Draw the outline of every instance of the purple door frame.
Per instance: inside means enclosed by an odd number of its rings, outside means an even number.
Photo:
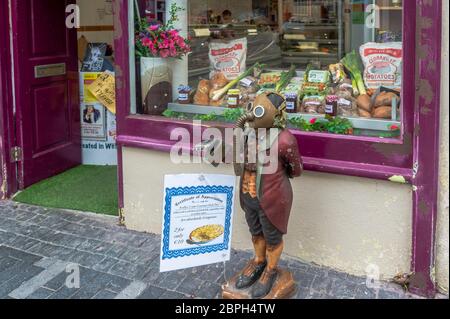
[[[17,191],[16,166],[10,159],[10,150],[15,144],[13,109],[13,103],[11,65],[11,60],[9,22],[9,9],[7,0],[0,0],[0,200],[8,198]]]
[[[393,175],[402,175],[413,187],[412,201],[413,205],[412,217],[413,222],[411,270],[414,274],[412,278],[411,290],[420,295],[431,297],[435,295],[436,285],[433,279],[435,236],[437,205],[439,149],[440,77],[441,56],[442,0],[410,0],[405,3],[405,21],[404,30],[409,43],[405,48],[405,79],[404,88],[406,92],[403,100],[412,116],[406,119],[404,141],[398,145],[391,141],[382,141],[367,138],[363,142],[334,136],[295,132],[304,151],[321,143],[319,150],[315,154],[322,155],[305,159],[305,168],[310,170],[348,175],[385,179]],[[126,0],[115,0],[115,43],[117,71],[118,144],[120,153],[122,145],[162,151],[168,151],[173,143],[167,137],[171,129],[178,126],[192,128],[192,124],[180,121],[172,121],[158,118],[129,115],[130,89],[129,85],[128,24],[128,9]],[[374,155],[379,164],[369,163],[373,158],[359,162],[343,161],[335,158],[346,152],[354,156],[354,145],[368,148],[363,150],[366,158]],[[123,208],[123,184],[121,179],[119,186],[119,196]],[[119,165],[119,174],[123,173],[120,160]]]

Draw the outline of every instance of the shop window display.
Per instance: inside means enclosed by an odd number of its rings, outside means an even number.
[[[134,1],[133,9],[135,21],[135,63],[132,74],[135,91],[132,95],[132,113],[165,117],[171,119],[234,122],[257,96],[263,92],[274,91],[285,97],[288,115],[288,126],[293,130],[391,138],[400,138],[402,125],[402,101],[401,97],[403,60],[402,33],[402,2],[390,0],[341,1],[313,0],[258,0],[248,1],[226,0],[188,0],[186,6],[175,9],[175,19],[171,19],[170,6],[163,1],[148,1]],[[168,22],[186,41],[175,44],[175,51],[155,52],[149,39],[142,42],[142,30],[150,30],[151,36],[160,28],[166,28]],[[142,59],[142,48],[147,49],[148,63]],[[176,64],[176,71],[171,67]]]

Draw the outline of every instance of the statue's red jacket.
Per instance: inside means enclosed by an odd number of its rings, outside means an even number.
[[[284,234],[286,234],[293,198],[292,188],[289,179],[300,176],[303,170],[303,164],[296,138],[286,129],[280,132],[278,136],[278,149],[272,145],[270,148],[270,152],[277,150],[279,156],[267,157],[277,159],[278,163],[272,164],[269,158],[267,163],[262,166],[260,177],[259,193],[258,196],[261,207],[268,218],[277,229]],[[267,173],[267,167],[275,164],[275,172]],[[243,206],[242,195],[240,201],[242,208]]]

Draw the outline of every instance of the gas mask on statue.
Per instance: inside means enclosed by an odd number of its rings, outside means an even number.
[[[243,116],[239,118],[236,124],[236,128],[244,129],[246,124],[253,129],[285,128],[286,124],[285,100],[281,95],[274,93],[264,93],[257,96],[254,102],[248,104],[246,112]]]

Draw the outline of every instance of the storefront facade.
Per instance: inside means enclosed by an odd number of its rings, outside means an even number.
[[[401,105],[390,105],[390,114],[383,118],[364,118],[359,107],[353,109],[350,118],[353,134],[334,134],[330,131],[308,131],[304,126],[290,128],[298,141],[305,165],[306,172],[302,178],[293,181],[294,199],[285,252],[289,255],[357,275],[374,275],[389,280],[399,273],[413,273],[411,291],[432,297],[437,285],[448,290],[448,202],[444,199],[448,189],[448,119],[448,92],[444,88],[448,86],[448,66],[441,62],[442,54],[448,53],[448,3],[439,0],[427,1],[384,1],[382,7],[389,11],[386,24],[394,30],[390,36],[402,44],[402,85],[389,89],[400,90]],[[291,64],[296,64],[296,77],[303,77],[309,63],[321,70],[336,63],[348,53],[371,40],[377,43],[378,35],[365,29],[367,1],[322,1],[318,7],[309,2],[294,7],[289,1],[252,1],[252,5],[230,3],[218,5],[218,1],[209,1],[205,9],[200,1],[164,1],[165,5],[156,3],[155,12],[145,11],[151,19],[165,19],[173,2],[187,10],[178,13],[176,24],[183,34],[192,36],[193,53],[189,57],[170,61],[173,93],[168,113],[155,115],[147,103],[157,103],[140,92],[139,63],[134,44],[136,10],[143,15],[146,1],[115,0],[114,7],[118,162],[119,166],[119,202],[121,209],[121,220],[129,229],[157,233],[161,232],[163,183],[164,174],[191,173],[233,174],[231,165],[221,165],[217,169],[207,164],[173,164],[169,153],[176,140],[171,140],[172,130],[182,128],[190,132],[211,127],[227,128],[233,124],[215,116],[211,122],[204,116],[223,109],[191,104],[184,108],[177,103],[179,85],[197,88],[200,80],[209,77],[208,51],[203,48],[214,34],[224,31],[216,26],[225,24],[216,19],[224,19],[226,6],[236,12],[259,12],[255,17],[234,17],[231,23],[235,34],[245,31],[248,45],[247,67],[257,62],[265,62],[270,70],[287,70]],[[1,75],[0,142],[2,171],[0,192],[4,198],[20,188],[14,176],[15,167],[10,160],[13,104],[14,90],[9,86],[12,75],[9,33],[1,32]],[[233,234],[233,248],[248,249],[251,244],[243,214],[236,206]],[[298,114],[311,123],[325,116],[319,111],[299,104]],[[321,22],[298,20],[317,16],[321,17]],[[307,25],[302,32],[295,31],[298,24]],[[187,119],[177,115],[184,112],[194,116]],[[193,124],[192,119],[203,119],[202,125]],[[2,19],[0,29],[8,28],[6,20]],[[332,31],[317,30],[318,24]],[[291,40],[299,41],[299,46],[292,45]],[[316,31],[327,36],[319,39]],[[7,7],[9,1],[1,1],[2,6]],[[349,13],[362,8],[358,15]],[[191,150],[193,146],[190,142],[185,148]],[[274,47],[271,35],[277,39]]]

